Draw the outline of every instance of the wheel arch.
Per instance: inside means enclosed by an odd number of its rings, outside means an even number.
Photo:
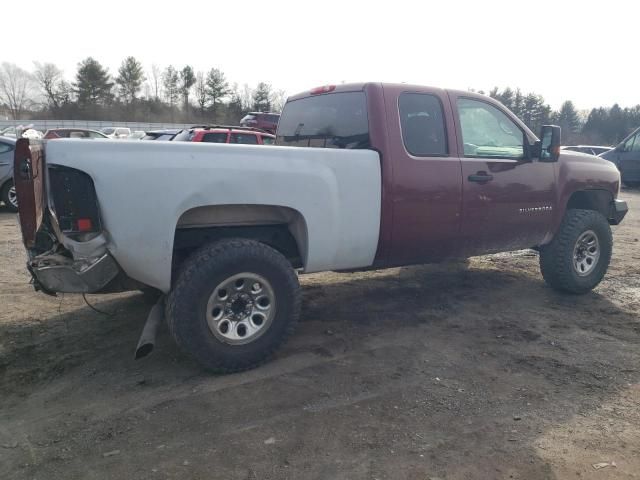
[[[602,214],[607,218],[609,218],[611,211],[611,207],[614,197],[610,191],[603,189],[593,189],[589,190],[578,190],[573,192],[567,200],[565,211],[569,209],[576,209],[595,210]]]
[[[308,251],[308,232],[306,220],[299,211],[286,206],[257,204],[224,204],[197,207],[187,210],[179,217],[175,229],[172,264],[174,270],[190,252],[203,245],[220,239],[233,237],[251,239],[264,243],[279,251],[290,261],[295,268],[303,268],[307,265]]]

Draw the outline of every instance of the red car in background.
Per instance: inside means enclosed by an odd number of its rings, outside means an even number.
[[[183,130],[173,137],[172,141],[185,141],[198,142],[221,143],[264,145],[271,145],[275,143],[275,136],[260,129],[248,127],[226,126],[212,125],[214,126],[196,126]]]
[[[240,125],[244,127],[252,127],[261,129],[273,134],[275,134],[279,120],[281,114],[273,113],[250,112],[240,120]]]

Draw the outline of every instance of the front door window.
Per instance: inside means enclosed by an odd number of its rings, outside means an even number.
[[[518,160],[524,158],[524,133],[507,115],[491,104],[466,98],[460,98],[457,103],[464,146],[464,157],[491,158],[502,158]]]

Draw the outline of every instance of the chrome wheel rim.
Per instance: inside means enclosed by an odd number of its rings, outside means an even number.
[[[242,345],[254,341],[265,333],[270,326],[275,315],[276,307],[275,295],[272,286],[264,277],[254,273],[240,273],[226,279],[216,286],[208,300],[206,317],[209,328],[215,337],[222,342],[233,345]]]
[[[578,276],[587,276],[593,271],[598,263],[600,255],[600,249],[598,237],[591,229],[581,234],[574,247],[573,260],[574,269]]]
[[[16,190],[15,186],[11,186],[8,191],[8,195],[7,195],[9,202],[14,208],[18,208],[18,202]]]

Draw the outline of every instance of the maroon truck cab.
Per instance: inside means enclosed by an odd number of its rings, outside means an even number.
[[[380,152],[382,183],[381,224],[376,266],[407,265],[526,248],[541,248],[553,240],[568,209],[589,209],[599,211],[612,225],[621,221],[627,209],[626,204],[617,199],[620,182],[619,173],[612,163],[597,157],[564,151],[558,155],[541,155],[541,142],[515,115],[498,102],[487,96],[468,92],[401,84],[366,83],[323,87],[289,98],[279,124],[276,143],[282,145],[343,148],[369,148]],[[361,133],[343,137],[351,140],[359,138],[359,142],[337,141],[335,133],[351,129]],[[334,105],[339,111],[333,119],[330,112]],[[367,132],[361,124],[363,114],[366,118]],[[335,135],[327,140],[322,129]]]

